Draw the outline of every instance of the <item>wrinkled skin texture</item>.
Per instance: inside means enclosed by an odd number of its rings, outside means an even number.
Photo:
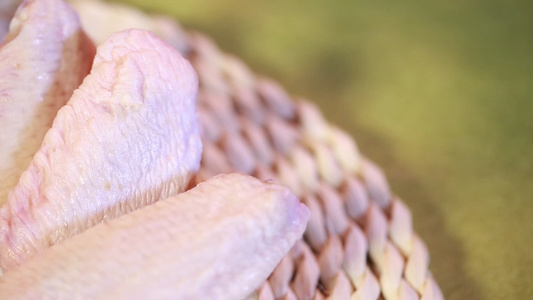
[[[6,273],[0,278],[0,299],[70,298],[95,299],[169,298],[176,299],[242,299],[260,286],[304,231],[309,217],[309,210],[285,187],[241,175],[220,175],[186,193],[162,200],[183,190],[191,173],[198,169],[201,148],[194,111],[194,98],[196,91],[196,76],[188,64],[166,45],[146,32],[131,31],[116,34],[100,48],[91,74],[65,107],[59,113],[30,166],[0,212],[0,265]]]
[[[250,176],[231,174],[217,176],[189,191],[143,208],[105,224],[101,224],[50,249],[21,267],[4,275],[0,283],[0,298],[19,299],[28,298],[79,299],[243,299],[262,283],[292,246],[302,235],[310,215],[309,209],[298,201],[295,195],[286,187],[275,184],[262,182]]]
[[[8,193],[15,187],[21,174],[29,165],[33,156],[38,149],[57,112],[67,101],[89,72],[95,50],[93,45],[82,31],[77,15],[69,6],[59,0],[41,0],[39,1],[26,1],[18,10],[12,21],[6,43],[0,50],[0,205],[6,201]],[[5,7],[7,12],[9,7]]]
[[[186,189],[191,174],[198,170],[201,153],[201,142],[195,112],[195,97],[197,89],[197,77],[191,66],[177,51],[151,33],[137,30],[131,30],[114,34],[98,48],[91,73],[65,106],[59,111],[39,150],[28,168],[22,175],[18,184],[9,196],[8,202],[0,210],[0,266],[6,272],[45,249],[81,232],[98,223],[106,222],[126,213],[176,194]]]

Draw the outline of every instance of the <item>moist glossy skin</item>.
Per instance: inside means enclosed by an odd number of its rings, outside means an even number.
[[[19,299],[47,298],[55,299],[243,299],[257,288],[265,280],[303,232],[310,215],[309,209],[298,201],[295,195],[285,186],[262,182],[250,176],[231,174],[217,176],[189,191],[138,210],[105,224],[101,224],[48,250],[19,268],[4,275],[0,283],[0,298]]]
[[[151,33],[137,30],[131,30],[115,34],[98,48],[91,73],[65,106],[59,111],[39,150],[28,168],[21,177],[19,183],[9,196],[8,203],[0,209],[0,265],[5,271],[20,264],[42,250],[101,222],[105,222],[143,206],[166,198],[184,190],[192,173],[198,169],[201,153],[201,142],[195,112],[195,97],[197,89],[197,77],[191,66],[177,51]]]
[[[8,194],[16,185],[21,174],[28,166],[39,147],[57,112],[68,100],[90,70],[95,51],[94,46],[82,31],[77,15],[69,6],[59,0],[25,1],[18,10],[11,23],[10,30],[6,38],[6,43],[0,50],[0,205],[5,202]],[[9,7],[5,7],[7,13]]]

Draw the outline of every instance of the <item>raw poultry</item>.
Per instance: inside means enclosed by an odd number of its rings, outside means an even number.
[[[15,187],[21,174],[29,165],[35,153],[39,148],[45,134],[52,124],[57,112],[67,101],[89,71],[95,51],[94,46],[82,30],[76,12],[62,1],[58,0],[25,1],[11,21],[10,30],[0,51],[0,205],[6,202],[8,193]]]
[[[8,201],[0,210],[0,265],[5,271],[18,265],[39,252],[98,223],[105,222],[143,206],[150,204],[181,192],[186,188],[192,174],[199,168],[201,144],[195,112],[195,98],[197,87],[197,78],[190,64],[173,48],[149,32],[132,30],[117,34],[98,47],[92,70],[65,106],[61,108],[28,169],[23,173],[17,186],[10,192]]]

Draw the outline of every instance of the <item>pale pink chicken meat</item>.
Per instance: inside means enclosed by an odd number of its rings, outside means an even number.
[[[18,184],[10,194],[7,204],[0,209],[0,266],[4,272],[20,264],[46,248],[79,233],[100,222],[105,222],[136,209],[179,193],[186,188],[191,175],[198,170],[201,154],[201,143],[195,111],[195,97],[197,89],[197,77],[191,65],[173,48],[151,33],[137,30],[131,30],[114,34],[105,43],[98,47],[92,70],[66,105],[59,112],[29,167],[22,175]]]
[[[6,43],[0,50],[0,205],[5,202],[8,194],[16,185],[21,174],[29,165],[33,156],[38,149],[57,112],[67,101],[89,72],[95,50],[94,46],[81,29],[77,14],[67,5],[59,0],[40,0],[38,1],[26,1],[20,7],[11,22],[10,30],[6,38]],[[8,15],[15,1],[7,1],[3,12]]]
[[[50,249],[16,269],[4,275],[0,283],[0,298],[19,299],[45,298],[50,299],[243,299],[261,285],[288,251],[302,235],[310,215],[309,209],[286,187],[272,183],[265,183],[247,175],[232,174],[217,176],[180,195],[161,201],[118,218],[106,224],[101,224]]]

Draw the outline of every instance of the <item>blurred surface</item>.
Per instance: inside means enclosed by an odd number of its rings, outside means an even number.
[[[202,31],[213,37],[223,50],[241,57],[256,72],[275,78],[292,94],[302,95],[318,103],[328,119],[353,133],[363,153],[383,167],[395,192],[407,203],[413,212],[415,228],[428,245],[432,260],[430,266],[447,299],[524,299],[533,296],[533,207],[530,203],[533,193],[533,20],[533,1],[483,1],[477,0],[437,2],[409,1],[401,4],[384,1],[363,2],[351,1],[308,1],[305,5],[290,1],[222,1],[120,0],[149,11],[173,15],[186,27]]]

